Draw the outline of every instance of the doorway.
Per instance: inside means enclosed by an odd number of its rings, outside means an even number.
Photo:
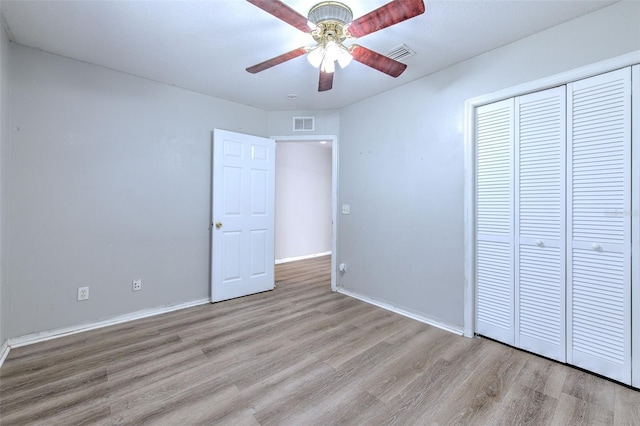
[[[270,137],[276,141],[276,263],[305,259],[330,254],[331,260],[331,289],[336,292],[337,190],[337,136],[314,135],[312,136],[292,136]]]

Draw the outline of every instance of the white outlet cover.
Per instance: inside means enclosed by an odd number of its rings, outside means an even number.
[[[78,288],[77,299],[79,301],[88,300],[89,298],[89,287],[80,287]]]
[[[137,279],[132,281],[132,291],[140,291],[142,288],[142,281],[141,279]]]

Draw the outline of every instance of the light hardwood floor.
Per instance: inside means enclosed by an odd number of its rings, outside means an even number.
[[[0,372],[0,420],[3,425],[147,424],[170,425],[220,424],[239,425],[321,425],[336,424],[371,425],[485,424],[498,425],[538,424],[543,425],[595,424],[640,425],[640,393],[605,379],[484,339],[463,338],[330,291],[329,257],[278,265],[276,290],[216,304],[209,304],[12,350]]]

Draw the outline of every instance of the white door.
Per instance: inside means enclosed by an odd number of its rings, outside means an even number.
[[[515,98],[515,254],[515,346],[540,354],[565,363],[565,212],[566,88],[562,86]]]
[[[213,146],[212,219],[212,264],[211,301],[216,302],[274,289],[274,220],[275,186],[275,140],[215,129]]]
[[[476,285],[476,332],[508,344],[514,345],[514,290],[513,257],[513,120],[514,100],[511,99],[476,108],[476,189],[476,256],[475,263]]]
[[[567,89],[567,154],[568,158],[567,239],[567,362],[628,384],[631,379],[631,187],[631,69],[627,68],[568,84]]]

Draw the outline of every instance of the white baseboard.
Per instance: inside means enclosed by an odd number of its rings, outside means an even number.
[[[275,264],[279,264],[291,262],[301,260],[309,259],[317,257],[331,255],[333,251],[328,251],[324,252],[312,254],[294,257],[278,259],[275,260]]]
[[[398,314],[415,320],[441,329],[461,336],[463,335],[463,328],[461,327],[445,324],[435,320],[410,312],[387,303],[378,301],[367,297],[356,294],[342,288],[338,288],[337,291],[345,295],[379,307]]]
[[[8,340],[5,340],[0,347],[0,367],[1,367],[8,355],[10,350],[10,348],[8,344]]]
[[[39,332],[8,339],[1,348],[7,347],[7,355],[10,348],[15,348],[45,341],[87,331],[127,322],[183,309],[208,303],[210,303],[210,299],[206,298],[173,305],[165,305],[153,308],[146,309],[110,318],[105,320],[73,326]],[[4,358],[0,358],[0,361],[4,361]]]

